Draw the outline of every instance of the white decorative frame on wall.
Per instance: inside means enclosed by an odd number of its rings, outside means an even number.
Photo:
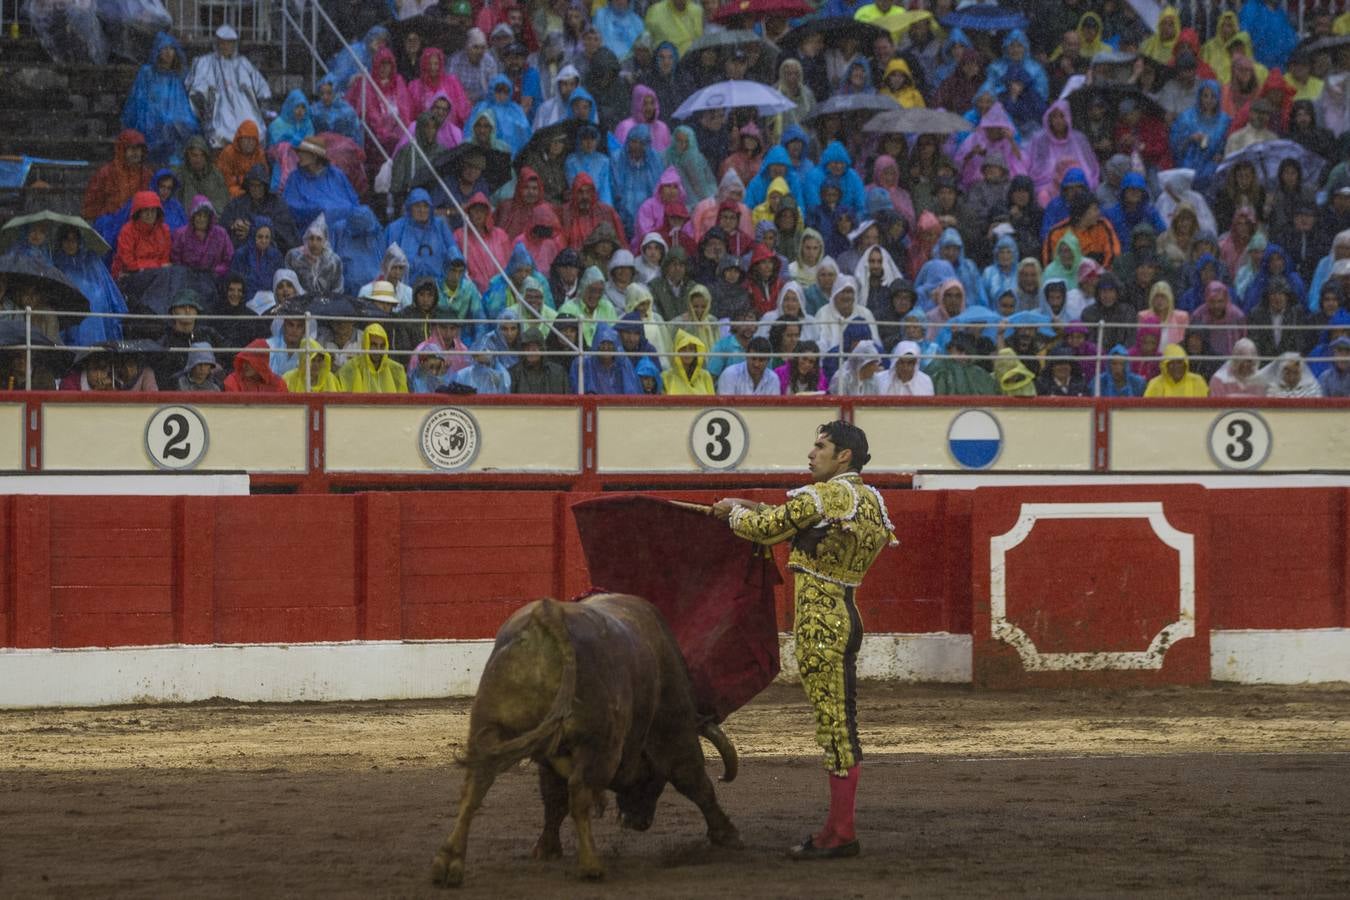
[[[1016,650],[1026,671],[1160,670],[1168,649],[1178,641],[1195,636],[1195,568],[1193,535],[1177,530],[1167,521],[1161,502],[1125,502],[1121,503],[1023,503],[1017,523],[1007,533],[990,537],[990,592],[991,636],[1008,644]],[[1040,519],[1123,519],[1146,518],[1160,542],[1178,552],[1179,598],[1178,619],[1166,626],[1154,636],[1146,650],[1057,653],[1039,651],[1029,635],[1006,617],[1006,553],[1025,541]]]

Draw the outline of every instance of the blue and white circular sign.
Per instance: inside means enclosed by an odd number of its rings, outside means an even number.
[[[962,468],[979,470],[989,468],[998,458],[1002,450],[1003,440],[1000,424],[992,414],[983,410],[965,410],[954,417],[948,429],[948,450],[953,460]]]

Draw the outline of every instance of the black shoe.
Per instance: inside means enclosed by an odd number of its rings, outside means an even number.
[[[860,855],[860,843],[856,839],[852,841],[838,846],[825,848],[815,846],[812,837],[808,836],[802,843],[789,849],[787,853],[788,858],[797,861],[803,861],[854,858]]]

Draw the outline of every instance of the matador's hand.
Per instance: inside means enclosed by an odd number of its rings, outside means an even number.
[[[727,521],[732,510],[738,505],[735,501],[728,499],[723,499],[714,504],[711,509],[709,514],[721,521]]]

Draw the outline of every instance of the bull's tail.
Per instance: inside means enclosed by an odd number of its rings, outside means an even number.
[[[719,753],[723,762],[724,772],[720,779],[724,782],[732,782],[738,774],[738,757],[734,746],[729,739],[716,723],[709,721],[700,726],[699,732],[700,736],[712,743]]]
[[[563,735],[564,721],[571,712],[576,690],[576,656],[559,602],[545,597],[534,610],[531,624],[536,626],[553,640],[561,660],[558,690],[548,711],[538,724],[529,730],[506,741],[472,740],[462,763],[471,768],[489,768],[495,773],[503,772],[524,758],[536,756],[550,756],[557,752]]]

